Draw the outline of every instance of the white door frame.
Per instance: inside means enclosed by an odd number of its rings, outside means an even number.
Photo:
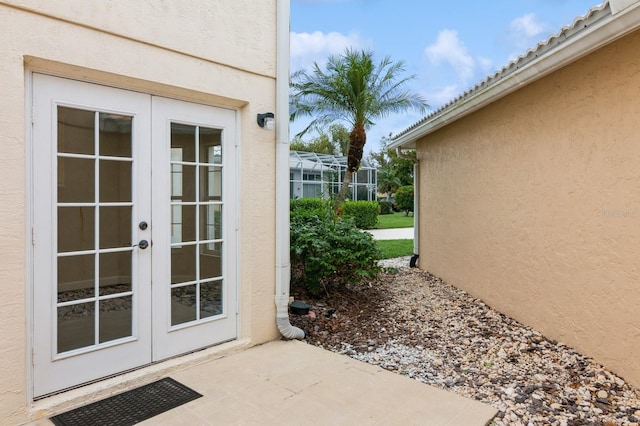
[[[116,374],[176,355],[237,338],[239,327],[238,307],[239,289],[238,235],[239,193],[238,115],[235,111],[163,98],[158,98],[135,92],[31,72],[26,77],[32,81],[26,104],[33,112],[33,125],[27,129],[29,145],[29,175],[26,181],[30,183],[30,220],[28,224],[32,234],[32,244],[28,244],[28,274],[31,298],[27,311],[31,323],[28,356],[30,368],[27,374],[30,383],[29,392],[32,397],[38,397],[110,375]],[[56,296],[51,284],[45,297],[36,297],[42,290],[35,285],[55,273],[54,260],[57,223],[50,218],[49,223],[44,223],[43,215],[37,212],[50,211],[55,205],[55,174],[50,175],[50,191],[42,187],[42,177],[35,176],[44,164],[49,163],[46,168],[51,172],[56,170],[56,145],[37,143],[39,137],[53,138],[57,124],[47,109],[38,108],[38,99],[48,96],[62,104],[90,109],[132,114],[138,118],[134,138],[138,142],[156,137],[151,134],[154,109],[150,105],[157,100],[158,105],[194,108],[199,111],[193,118],[182,116],[176,119],[212,126],[217,124],[211,118],[211,111],[223,112],[224,138],[228,159],[225,163],[226,219],[225,242],[229,260],[226,265],[225,279],[233,284],[225,295],[225,312],[226,324],[223,328],[210,320],[205,332],[196,332],[197,327],[181,327],[177,330],[170,330],[166,310],[161,321],[154,319],[152,307],[163,302],[167,308],[168,299],[160,300],[162,291],[151,292],[151,286],[143,290],[137,300],[147,299],[152,302],[146,306],[138,303],[134,311],[134,322],[141,321],[130,341],[135,342],[135,354],[125,359],[111,354],[122,345],[116,343],[112,347],[93,351],[96,357],[77,354],[64,354],[62,358],[74,360],[75,365],[60,372],[59,376],[74,377],[67,381],[58,377],[46,383],[38,384],[47,372],[39,371],[44,359],[56,360],[56,355],[43,353],[38,342],[47,340],[38,324],[43,322],[42,299],[51,301],[48,315],[51,327],[55,327],[55,312],[50,311]],[[160,274],[151,264],[170,266],[170,261],[161,262],[167,251],[156,260],[149,249],[142,253],[139,249],[133,249],[141,270],[146,268],[152,275],[152,283]],[[162,230],[157,237],[152,225],[153,237],[141,234],[136,220],[152,221],[151,211],[144,208],[132,214],[132,238],[153,240],[162,237]],[[149,150],[153,144],[135,142],[134,162],[147,162],[150,169],[155,170],[150,161],[160,161]],[[151,188],[150,174],[147,181],[135,186],[132,196],[134,200],[144,196],[141,187]],[[107,359],[109,367],[96,378],[95,365],[101,365]],[[137,106],[126,107],[121,100],[128,97],[137,98]],[[79,86],[84,88],[79,100],[66,95],[74,92]],[[43,250],[51,250],[48,263],[42,265]],[[216,341],[198,340],[212,333],[217,334]],[[175,346],[161,335],[163,328],[165,335],[172,334]],[[149,209],[158,207],[155,198],[151,203],[143,202]],[[35,125],[47,115],[49,125]],[[53,232],[44,232],[46,226]],[[146,108],[137,110],[144,103]],[[149,195],[153,193],[151,189],[146,191]],[[189,346],[195,339],[197,344]]]

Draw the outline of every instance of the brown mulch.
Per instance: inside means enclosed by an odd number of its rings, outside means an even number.
[[[365,350],[370,347],[404,334],[407,330],[393,318],[393,312],[384,307],[391,305],[391,295],[384,290],[391,284],[395,276],[383,273],[377,281],[360,283],[349,289],[345,288],[333,291],[329,294],[323,294],[314,297],[302,289],[292,289],[291,295],[296,299],[311,305],[312,316],[291,315],[291,323],[307,332],[306,342],[328,349],[340,349],[342,342],[348,342],[355,347]]]

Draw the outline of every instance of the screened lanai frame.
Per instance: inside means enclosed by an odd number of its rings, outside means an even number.
[[[340,190],[347,165],[347,157],[299,151],[290,151],[290,198],[328,198],[330,194],[337,194]],[[367,161],[363,159],[359,171],[353,175],[349,199],[356,200],[375,201],[377,197],[377,169],[371,166]]]

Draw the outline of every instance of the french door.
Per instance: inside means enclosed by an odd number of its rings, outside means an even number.
[[[235,115],[233,111],[39,74],[33,74],[33,201],[33,384],[36,397],[115,374],[236,337],[236,238],[234,226],[236,213],[235,169]]]

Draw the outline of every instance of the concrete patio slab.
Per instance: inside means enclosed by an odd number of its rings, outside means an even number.
[[[374,366],[297,341],[274,341],[174,374],[173,378],[204,394],[203,398],[149,420],[145,424],[171,424],[175,421],[182,422],[187,414],[198,416],[198,424],[266,424],[283,425],[306,424],[410,424],[433,425],[486,425],[498,411],[490,406],[423,384]]]
[[[498,411],[483,403],[432,387],[380,368],[297,341],[278,340],[215,359],[172,373],[171,377],[202,394],[203,397],[140,423],[146,425],[301,425],[305,424],[340,425],[386,425],[393,424],[416,425],[486,425]],[[37,425],[50,424],[48,420],[42,420]]]

